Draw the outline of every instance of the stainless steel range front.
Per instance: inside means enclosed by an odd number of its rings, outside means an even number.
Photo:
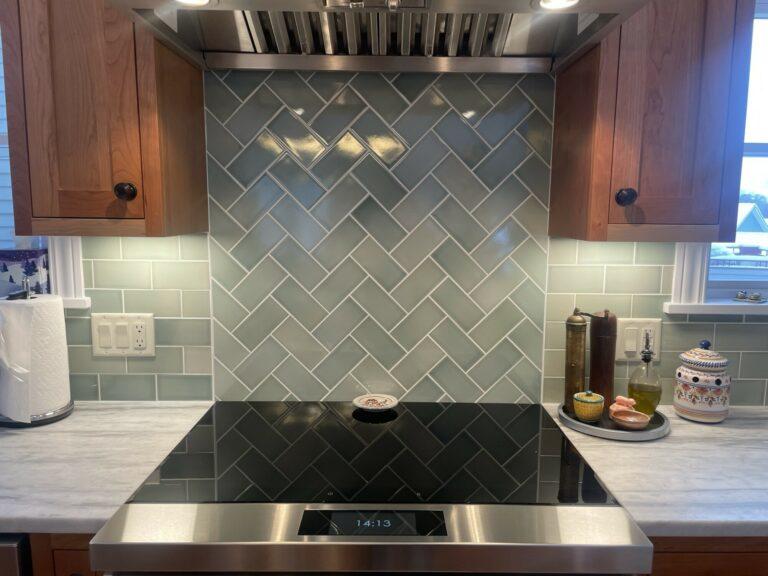
[[[651,572],[652,544],[611,496],[540,405],[403,403],[391,411],[375,414],[361,412],[348,403],[284,402],[218,402],[90,543],[93,569],[122,574],[192,573],[411,572],[576,574],[638,574]]]

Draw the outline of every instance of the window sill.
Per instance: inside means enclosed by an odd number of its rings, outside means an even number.
[[[703,303],[695,303],[691,304],[667,302],[663,306],[663,311],[668,314],[696,314],[719,315],[737,315],[746,314],[754,316],[768,316],[768,303],[756,304],[723,299],[724,300],[714,300]]]
[[[91,307],[91,301],[90,297],[84,297],[80,298],[63,298],[63,307],[66,309],[87,309]]]

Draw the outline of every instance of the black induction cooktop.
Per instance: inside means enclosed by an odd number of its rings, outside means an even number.
[[[349,402],[217,402],[139,489],[131,502],[263,502],[517,504],[616,504],[540,404],[400,403],[393,411],[369,413],[358,410]]]

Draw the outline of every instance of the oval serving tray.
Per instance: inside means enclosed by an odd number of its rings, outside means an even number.
[[[670,431],[669,420],[660,412],[655,412],[647,428],[640,431],[631,431],[621,429],[604,413],[600,421],[596,423],[585,423],[567,414],[564,409],[564,404],[560,404],[558,411],[559,420],[564,426],[585,434],[611,440],[637,442],[655,440],[666,436]]]

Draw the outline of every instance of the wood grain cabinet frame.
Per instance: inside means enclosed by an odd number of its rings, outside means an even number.
[[[551,195],[550,235],[592,240],[642,241],[730,241],[735,236],[743,145],[754,0],[653,0],[589,52],[557,76]],[[636,200],[622,206],[615,195],[624,188],[636,191]]]
[[[145,28],[133,22],[129,15],[101,0],[0,0],[0,27],[3,42],[15,224],[17,234],[159,236],[205,231],[207,227],[204,112],[202,71],[161,43]],[[115,188],[119,183],[135,197],[119,198]]]

